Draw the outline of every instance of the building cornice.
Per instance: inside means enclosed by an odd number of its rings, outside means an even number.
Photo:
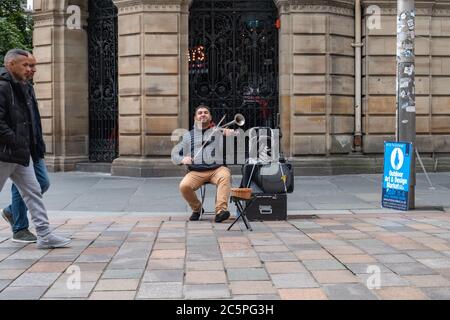
[[[130,7],[146,5],[168,6],[178,5],[179,6],[185,5],[189,5],[192,0],[113,0],[114,3],[118,9],[120,9],[126,7]]]
[[[65,26],[66,22],[70,15],[66,12],[62,11],[57,11],[51,10],[53,11],[36,11],[32,13],[33,21],[35,27],[50,26]],[[81,11],[81,22],[83,26],[87,24],[88,13],[85,11]]]
[[[274,0],[275,4],[278,6],[280,14],[292,12],[305,13],[332,13],[342,15],[354,16],[354,2],[351,0]]]
[[[450,0],[442,0],[438,1],[427,0],[415,1],[416,13],[417,16],[450,16]],[[388,15],[397,15],[397,1],[389,0],[363,0],[362,3],[364,9],[372,5],[376,5],[380,7],[381,11],[381,14]]]

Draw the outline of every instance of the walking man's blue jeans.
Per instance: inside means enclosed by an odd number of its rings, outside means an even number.
[[[29,228],[29,223],[27,215],[27,208],[15,184],[13,184],[11,189],[12,195],[12,204],[5,209],[12,214],[13,219],[14,223],[13,228],[13,232],[15,233],[21,230]],[[50,188],[50,183],[47,170],[44,159],[40,159],[39,161],[34,162],[34,169],[37,180],[41,188],[42,193],[44,193]]]

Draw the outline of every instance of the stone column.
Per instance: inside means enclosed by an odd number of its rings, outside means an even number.
[[[354,41],[354,14],[353,1],[339,0],[334,1],[320,0],[312,2],[305,0],[292,0],[280,8],[282,29],[280,38],[282,45],[280,60],[282,64],[280,78],[280,88],[287,88],[289,83],[290,91],[282,89],[282,107],[289,103],[292,109],[290,113],[290,150],[293,157],[316,155],[348,154],[352,151],[354,127],[354,49],[351,45]],[[288,122],[287,113],[283,115],[284,122]]]
[[[278,8],[280,22],[279,39],[279,101],[280,123],[282,138],[280,148],[287,158],[293,155],[291,140],[291,126],[292,110],[291,106],[292,102],[292,87],[291,89],[293,56],[292,55],[292,18],[290,14],[290,1],[286,0],[274,0]]]
[[[81,29],[70,29],[66,27],[66,21],[70,15],[66,13],[68,1],[54,0],[35,0],[33,17],[35,24],[33,37],[34,53],[38,61],[37,71],[35,81],[35,87],[41,113],[44,137],[47,149],[46,162],[49,170],[56,171],[73,170],[77,162],[87,161],[88,157],[88,66],[87,33],[85,29],[87,13],[87,0],[72,1],[69,3],[80,6],[81,12]]]
[[[142,176],[163,176],[179,174],[183,168],[174,166],[170,159],[170,154],[174,144],[171,140],[171,133],[177,128],[185,127],[187,105],[187,40],[185,46],[180,45],[187,36],[187,20],[188,4],[183,0],[113,0],[118,8],[119,52],[119,151],[120,157],[113,162],[112,171],[113,175]]]

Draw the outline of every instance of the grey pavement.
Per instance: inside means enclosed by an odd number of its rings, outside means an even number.
[[[407,213],[380,208],[381,175],[356,175],[309,177],[296,177],[295,193],[288,195],[289,218],[285,221],[252,222],[253,231],[247,231],[240,222],[231,232],[226,230],[232,219],[225,223],[214,223],[211,215],[198,222],[187,222],[190,211],[177,191],[181,178],[130,178],[88,173],[50,173],[52,186],[44,198],[49,211],[52,225],[58,233],[73,238],[70,248],[38,251],[35,244],[19,244],[12,242],[10,226],[0,218],[0,299],[297,299],[450,299],[450,173],[430,174],[435,189],[430,189],[425,177],[419,173],[416,192],[418,209]],[[9,203],[10,192],[8,184],[0,193],[0,207]],[[207,209],[213,209],[214,187],[208,187]],[[238,186],[241,177],[234,176],[233,185]]]
[[[44,195],[44,201],[51,215],[81,215],[95,212],[97,216],[104,214],[110,215],[139,214],[163,215],[168,214],[172,216],[189,214],[190,210],[180,195],[178,188],[181,178],[141,178],[119,177],[98,173],[68,172],[70,173],[50,173],[51,186],[49,191]],[[293,193],[288,195],[288,215],[341,214],[357,214],[387,212],[398,213],[394,210],[382,209],[380,205],[381,191],[381,174],[361,174],[357,175],[321,176],[296,176],[295,181],[295,189]],[[450,205],[450,173],[431,173],[430,176],[434,189],[430,188],[424,174],[419,173],[417,177],[416,194],[416,206],[419,211],[449,211]],[[210,185],[207,190],[206,205],[207,210],[213,210],[214,206],[215,189]],[[10,202],[9,181],[0,194],[0,208],[5,206]],[[233,176],[233,186],[237,187],[240,182],[241,176]]]
[[[433,213],[416,212],[404,214],[387,214],[320,215],[316,217],[290,218],[286,221],[252,222],[253,231],[247,230],[241,225],[227,232],[228,223],[214,223],[211,216],[199,222],[188,222],[184,216],[163,216],[130,214],[125,216],[89,215],[74,217],[52,217],[52,224],[58,233],[72,238],[72,244],[67,248],[48,250],[38,250],[35,244],[18,244],[11,241],[10,226],[0,218],[0,294],[0,300],[13,299],[89,299],[94,300],[109,299],[212,299],[233,300],[254,299],[277,300],[330,299],[337,300],[450,299],[450,216],[445,212]]]

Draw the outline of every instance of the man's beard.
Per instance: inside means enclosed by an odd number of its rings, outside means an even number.
[[[201,128],[205,128],[209,126],[211,122],[211,120],[207,120],[204,122],[201,120],[196,120],[195,123],[196,127]]]

